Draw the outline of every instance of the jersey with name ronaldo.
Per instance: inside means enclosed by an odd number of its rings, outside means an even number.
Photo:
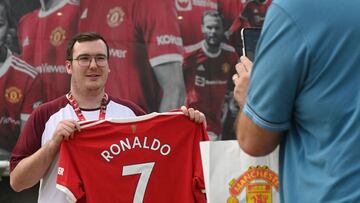
[[[20,21],[18,27],[18,35],[23,59],[30,64],[39,70],[44,86],[43,85],[46,102],[52,100],[65,94],[69,91],[70,86],[70,76],[68,75],[64,64],[67,44],[70,38],[77,33],[79,13],[79,4],[74,0],[61,0],[61,2],[58,6],[45,11],[38,9],[23,16]]]
[[[42,102],[41,93],[41,85],[38,74],[34,68],[8,51],[8,56],[0,68],[0,144],[0,148],[11,152],[11,151],[15,144],[19,134],[21,121],[25,121],[33,110]]]
[[[10,171],[14,170],[19,162],[37,152],[40,148],[48,143],[52,138],[59,123],[64,120],[77,120],[79,119],[74,109],[65,95],[63,96],[41,105],[34,110],[28,119],[20,134],[19,138],[12,152],[10,163]],[[66,195],[62,192],[56,189],[56,180],[59,156],[57,155],[52,161],[52,162],[40,181],[39,193],[38,198],[38,203],[62,203],[66,202]],[[146,114],[138,106],[129,101],[115,98],[110,95],[107,102],[105,118],[127,118]],[[88,109],[81,109],[81,112],[86,121],[99,120],[100,108]]]
[[[102,35],[108,42],[110,49],[110,56],[109,65],[111,69],[106,87],[107,91],[114,96],[130,100],[137,104],[147,112],[158,111],[160,99],[162,94],[153,72],[152,67],[171,62],[182,62],[182,42],[178,25],[175,11],[171,6],[170,2],[161,0],[111,0],[103,1],[100,7],[92,1],[88,0],[82,0],[80,4],[81,10],[81,15],[79,23],[79,28],[81,32],[86,31],[94,31]]]
[[[107,120],[90,124],[74,135],[74,139],[61,144],[57,183],[58,188],[66,193],[72,202],[112,202],[123,203],[136,202],[153,203],[184,202],[188,203],[197,202],[206,202],[203,192],[204,186],[199,146],[199,142],[208,139],[203,125],[194,122],[180,112],[171,113],[154,113],[124,121]]]

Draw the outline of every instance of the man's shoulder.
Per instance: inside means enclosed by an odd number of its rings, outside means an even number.
[[[27,13],[21,17],[18,24],[25,24],[30,23],[30,25],[34,25],[33,24],[29,22],[31,22],[35,19],[38,19],[39,17],[39,13],[40,9],[39,8],[37,9],[32,11],[28,13]]]
[[[27,77],[31,77],[33,79],[38,75],[38,71],[32,66],[23,60],[18,56],[14,54],[12,54],[9,58],[10,63],[9,64],[18,74],[22,74]],[[16,76],[19,77],[21,76]]]
[[[146,114],[146,112],[139,106],[133,102],[129,100],[128,100],[114,97],[110,95],[109,96],[110,100],[117,104],[119,104],[129,108],[130,109],[134,112],[136,116],[138,116]]]
[[[204,40],[203,40],[199,42],[198,43],[186,46],[184,48],[185,55],[190,55],[200,51],[202,51],[202,47],[203,47]]]
[[[58,112],[68,104],[68,101],[65,95],[62,96],[50,101],[48,101],[42,104],[37,108],[34,110],[34,114],[41,115],[42,117],[44,116],[48,118]]]
[[[236,53],[236,51],[234,47],[229,44],[223,42],[220,44],[220,48],[224,51],[231,52],[232,53]]]

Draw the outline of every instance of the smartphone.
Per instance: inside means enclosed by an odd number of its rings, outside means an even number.
[[[256,46],[261,32],[261,28],[242,28],[241,31],[242,47],[242,53],[243,55],[248,57],[251,61],[254,61]]]

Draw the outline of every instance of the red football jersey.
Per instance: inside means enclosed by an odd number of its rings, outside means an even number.
[[[80,4],[82,14],[79,24],[80,31],[94,31],[102,35],[108,42],[110,49],[110,59],[109,63],[111,71],[106,86],[106,91],[115,97],[127,99],[132,101],[140,106],[147,112],[159,111],[158,110],[162,94],[153,72],[152,67],[169,62],[182,62],[182,41],[180,35],[180,31],[177,22],[175,9],[171,6],[170,2],[159,0],[111,0],[103,1],[100,6],[92,1],[88,0],[82,0]]]
[[[70,87],[70,75],[67,74],[65,66],[67,43],[77,32],[79,13],[79,5],[69,0],[62,0],[62,2],[58,7],[45,11],[39,9],[25,15],[20,19],[18,26],[18,34],[22,57],[25,61],[32,65],[39,70],[41,79],[42,79],[46,102],[52,100],[67,93]]]
[[[186,52],[185,52],[183,68],[184,68],[184,75],[187,93],[186,104],[190,107],[197,109],[205,114],[207,118],[208,127],[208,131],[211,131],[219,135],[222,129],[221,124],[221,111],[225,95],[228,85],[229,78],[231,77],[235,70],[234,68],[238,58],[234,48],[229,45],[222,43],[217,54],[212,54],[206,51],[204,47],[204,40],[196,44],[185,48]]]
[[[42,102],[41,93],[41,84],[35,69],[14,55],[9,55],[3,64],[0,68],[0,144],[0,148],[11,152],[17,140],[20,130],[21,120],[26,121],[33,109],[35,108]]]
[[[177,202],[182,203],[205,202],[203,176],[199,146],[199,142],[207,139],[206,132],[202,124],[197,124],[181,113],[154,113],[127,120],[104,120],[89,124],[76,133],[73,140],[63,142],[61,146],[57,182],[57,188],[67,193],[70,200],[80,202],[127,203],[131,202],[138,203],[162,203]]]

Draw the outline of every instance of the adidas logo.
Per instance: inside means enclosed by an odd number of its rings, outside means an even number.
[[[205,69],[203,65],[199,65],[201,66],[198,66],[196,70],[199,71],[205,71]]]
[[[82,13],[80,19],[88,18],[87,17],[88,13],[87,15],[88,12],[88,8],[86,8]]]
[[[29,45],[29,37],[27,36],[23,39],[22,46],[24,47]]]

